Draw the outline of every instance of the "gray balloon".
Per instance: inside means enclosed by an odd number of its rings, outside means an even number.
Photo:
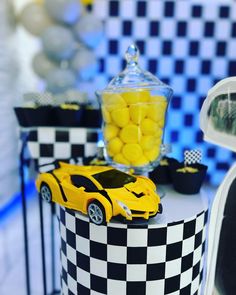
[[[44,78],[47,76],[50,71],[57,68],[57,64],[51,60],[46,56],[44,52],[38,52],[33,58],[32,62],[32,66],[34,71],[39,77]]]
[[[67,24],[74,24],[78,19],[81,13],[82,8],[79,0],[45,0],[45,6],[50,16],[56,20],[60,22],[63,22]]]
[[[80,48],[76,53],[72,59],[70,64],[72,69],[76,72],[79,78],[85,81],[92,80],[90,79],[94,78],[97,73],[98,69],[98,65],[94,53],[90,51],[85,48]]]
[[[80,40],[88,46],[88,47],[93,48],[97,47],[100,42],[102,39],[104,34],[103,31],[103,25],[101,21],[93,16],[92,14],[84,14],[75,25],[74,28],[74,32],[77,39]]]
[[[38,36],[42,34],[43,31],[47,28],[52,25],[52,21],[47,13],[45,9],[42,5],[35,3],[30,3],[24,7],[20,15],[20,21],[27,31],[34,35]]]
[[[53,93],[59,93],[64,92],[69,89],[74,88],[76,85],[76,77],[72,70],[66,69],[62,69],[58,68],[51,71],[49,73],[46,78],[47,86],[47,90]]]
[[[74,52],[76,44],[73,35],[69,29],[65,28],[62,26],[52,26],[45,30],[42,35],[42,40],[43,48],[48,56],[54,59],[59,60],[67,59],[71,58]]]

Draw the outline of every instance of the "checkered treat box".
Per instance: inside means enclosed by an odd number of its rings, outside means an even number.
[[[176,222],[161,224],[155,222],[143,224],[123,224],[111,222],[104,226],[97,226],[89,221],[88,217],[77,212],[60,207],[58,211],[61,239],[61,282],[63,295],[73,294],[78,295],[106,294],[111,295],[160,295],[169,294],[194,295],[201,294],[205,251],[206,235],[207,210],[203,210],[190,218]]]
[[[44,127],[39,127],[34,130],[29,131],[28,143],[28,148],[32,158],[36,161],[38,167],[54,162],[56,160],[68,161],[72,158],[76,159],[77,162],[83,162],[83,158],[93,156],[95,156],[97,151],[98,133],[98,129],[88,128],[66,128]]]

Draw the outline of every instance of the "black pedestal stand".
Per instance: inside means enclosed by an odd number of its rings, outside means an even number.
[[[51,295],[60,294],[60,291],[56,289],[55,261],[55,235],[54,237],[55,229],[54,221],[55,215],[55,205],[51,203],[51,212],[50,210],[51,218],[50,223],[51,245],[51,281],[51,292],[48,291],[47,280],[47,274],[49,273],[46,267],[45,243],[44,226],[44,216],[42,200],[43,199],[39,198],[39,207],[40,229],[41,251],[42,277],[43,287],[43,295]],[[28,225],[27,202],[25,186],[25,175],[24,170],[28,163],[29,165],[29,159],[25,159],[25,153],[28,137],[28,132],[21,134],[22,145],[20,155],[20,168],[19,168],[21,183],[21,195],[22,207],[23,229],[24,238],[25,260],[25,266],[26,288],[26,294],[31,295],[31,273],[29,255]]]

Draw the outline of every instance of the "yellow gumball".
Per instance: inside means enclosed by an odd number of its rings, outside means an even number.
[[[140,141],[141,137],[141,133],[140,129],[137,125],[133,124],[129,124],[122,128],[120,132],[120,136],[121,140],[125,143],[138,143]]]
[[[110,152],[114,155],[118,154],[121,150],[123,145],[123,142],[119,139],[121,138],[116,137],[112,139],[108,142],[108,143],[107,147]]]
[[[149,101],[150,95],[149,91],[143,90],[145,91],[140,91],[124,92],[122,93],[122,97],[123,97],[127,104],[132,105],[130,104],[135,104],[141,102],[145,102]]]
[[[128,161],[133,162],[137,161],[143,154],[142,149],[139,144],[134,144],[130,143],[132,144],[125,144],[123,148],[122,149],[122,153],[124,156]]]
[[[146,136],[142,136],[140,143],[140,147],[141,146],[143,150],[149,150],[153,148],[155,146],[156,142],[156,138],[157,137],[148,135]]]
[[[143,119],[140,125],[141,130],[144,136],[145,135],[155,135],[157,131],[158,127],[157,123],[152,120],[148,118]]]
[[[114,162],[125,165],[130,165],[130,162],[120,153],[118,154],[116,154],[113,159],[114,161]]]
[[[117,94],[104,93],[102,97],[102,101],[104,106],[106,107],[108,111],[110,111],[114,110],[118,108],[123,108],[127,106],[126,102],[125,101],[122,97],[121,95]]]
[[[148,106],[145,104],[141,103],[139,104],[135,104],[130,106],[130,117],[132,121],[136,124],[140,124],[140,123],[145,117],[148,111]]]
[[[114,122],[117,126],[122,127],[126,126],[129,122],[130,118],[129,113],[129,109],[127,108],[116,108],[118,109],[114,109],[111,113],[111,117]]]
[[[143,166],[148,164],[149,162],[149,161],[144,155],[142,156],[138,159],[137,160],[132,162],[132,165],[135,166]]]
[[[119,132],[119,128],[116,126],[112,124],[105,124],[103,131],[105,140],[108,141],[117,136],[118,132]]]
[[[109,123],[111,123],[111,117],[109,111],[105,108],[107,107],[102,106],[102,114],[104,122]]]
[[[158,146],[153,147],[151,150],[144,151],[144,155],[146,156],[149,161],[154,161],[158,158],[160,154],[160,150]]]

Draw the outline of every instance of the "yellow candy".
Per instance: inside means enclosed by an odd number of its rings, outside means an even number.
[[[113,160],[115,161],[113,162],[119,163],[125,165],[130,165],[130,162],[126,159],[125,158],[120,152],[119,154],[115,155]]]
[[[107,152],[108,156],[111,156],[109,157],[113,158],[114,154],[109,148],[108,146],[107,148]]]
[[[152,97],[151,95],[149,101],[152,102],[165,102],[163,103],[167,104],[166,98],[163,96],[153,95]]]
[[[144,155],[149,159],[147,160],[154,161],[159,157],[160,151],[158,146],[153,147],[151,150],[144,151]]]
[[[140,143],[140,147],[141,146],[143,150],[149,150],[153,148],[156,144],[156,137],[148,135],[146,136],[142,136]]]
[[[141,125],[140,125],[142,133],[145,135],[155,135],[157,131],[158,127],[157,123],[156,123],[152,120],[148,118],[144,118],[146,119],[142,120]]]
[[[119,108],[117,109],[116,109],[111,112],[111,116],[114,122],[117,126],[122,127],[126,126],[129,122],[129,109],[127,108]]]
[[[147,105],[142,103],[134,105],[132,105],[130,107],[130,117],[132,121],[136,124],[139,124],[145,117],[147,113],[148,109]]]
[[[120,133],[120,137],[123,142],[128,143],[138,143],[140,141],[141,137],[141,133],[140,129],[137,125],[133,124],[128,124],[122,129],[121,129]]]
[[[110,152],[114,155],[118,154],[121,150],[123,145],[123,142],[119,139],[121,138],[116,137],[112,139],[108,142],[108,143],[107,147],[109,151]]]
[[[135,166],[141,166],[145,165],[149,163],[149,161],[145,156],[141,156],[140,158],[135,161],[132,162],[132,165]]]
[[[163,130],[161,128],[157,128],[155,134],[155,138],[157,141],[161,139],[162,138]]]
[[[104,127],[104,137],[106,141],[108,141],[117,136],[118,132],[119,132],[119,128],[116,126],[112,124],[106,124]]]
[[[149,91],[145,91],[146,90],[142,91],[138,91],[126,92],[122,93],[122,97],[123,97],[127,104],[135,104],[141,102],[145,102],[149,101],[150,95]]]
[[[164,125],[165,113],[165,108],[164,108],[161,106],[157,104],[151,104],[148,106],[148,110],[147,115],[148,117],[156,122],[160,123]]]
[[[198,169],[197,168],[189,167],[185,167],[183,168],[177,169],[177,172],[188,173],[197,173],[198,171]]]
[[[162,159],[160,162],[160,166],[169,166],[169,164],[167,160],[168,159]]]
[[[159,147],[160,146],[162,141],[162,137],[154,137],[154,145]]]
[[[132,144],[125,144],[123,148],[122,147],[122,152],[125,158],[129,161],[134,162],[138,160],[143,154],[142,149],[139,144],[134,144],[130,143]]]
[[[107,107],[102,106],[102,113],[104,122],[109,123],[111,123],[111,117],[109,111],[105,108]]]
[[[126,107],[127,105],[125,101],[122,97],[121,95],[117,94],[104,93],[102,97],[102,100],[105,107],[106,105],[107,110],[110,111],[114,110],[114,109]]]

